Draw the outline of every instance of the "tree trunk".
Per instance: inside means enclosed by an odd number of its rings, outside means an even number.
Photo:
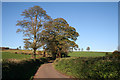
[[[36,59],[36,49],[34,49],[33,54],[33,59],[37,60]]]
[[[60,52],[59,53],[59,57],[62,58],[62,56]]]
[[[36,41],[37,43],[36,38],[36,29],[37,21],[37,17],[36,15],[34,20],[36,24],[34,26],[34,41],[33,42],[34,46],[33,50],[34,49],[33,53],[33,57],[36,61],[36,48],[37,50],[36,45]]]
[[[44,50],[43,57],[46,57],[45,51]]]

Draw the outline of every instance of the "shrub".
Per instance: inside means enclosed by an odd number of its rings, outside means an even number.
[[[120,52],[119,51],[115,51],[112,53],[115,58],[119,58],[120,60]]]

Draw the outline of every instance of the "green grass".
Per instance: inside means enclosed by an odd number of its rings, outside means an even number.
[[[17,54],[9,52],[2,52],[2,59],[22,59],[20,60],[25,59],[31,59],[31,57],[32,55],[19,54]],[[37,58],[41,57],[39,56],[41,55],[36,55]]]
[[[106,55],[106,52],[82,52],[78,51],[80,52],[73,52],[68,54],[68,56],[73,57],[101,57]],[[109,52],[110,55],[112,52]]]
[[[31,57],[31,55],[19,54],[12,53],[8,52],[2,52],[2,59],[30,59]]]

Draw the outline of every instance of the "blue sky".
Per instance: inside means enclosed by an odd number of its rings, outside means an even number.
[[[118,2],[120,0],[2,0],[2,2]]]
[[[34,6],[36,5],[41,6],[45,11],[46,9],[47,14],[51,16],[53,19],[58,18],[63,18],[68,22],[70,26],[72,26],[76,28],[77,32],[79,32],[80,36],[79,36],[77,41],[76,42],[79,46],[80,48],[84,48],[85,51],[86,49],[86,47],[90,46],[91,50],[94,51],[112,51],[117,50],[118,46],[118,3],[116,2],[84,2],[86,3],[80,2],[63,2],[65,3],[60,2],[56,3],[52,2],[49,3],[49,2],[44,3],[40,2],[36,3],[30,2],[8,2],[3,2],[2,5],[2,46],[14,48],[16,48],[19,46],[24,46],[23,39],[23,34],[21,33],[16,33],[17,28],[16,25],[17,20],[23,19],[22,18],[20,15],[24,10]]]

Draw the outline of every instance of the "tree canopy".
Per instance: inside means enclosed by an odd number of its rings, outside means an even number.
[[[91,47],[87,47],[86,51],[87,49],[89,52],[90,48]]]
[[[55,54],[59,54],[57,55],[61,56],[61,53],[68,53],[71,48],[75,48],[74,49],[78,48],[78,45],[74,42],[76,41],[78,36],[79,36],[78,32],[76,32],[76,29],[74,27],[70,26],[69,25],[65,19],[61,18],[56,18],[58,19],[55,19],[44,24],[44,29],[41,33],[42,37],[41,38],[42,42],[46,44],[45,45],[46,50],[47,50],[51,51],[53,55]]]

